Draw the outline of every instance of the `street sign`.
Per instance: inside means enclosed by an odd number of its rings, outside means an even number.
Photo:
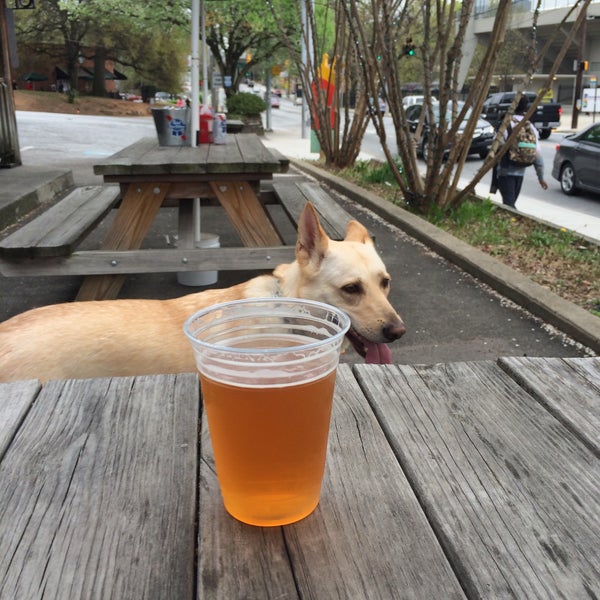
[[[223,78],[221,74],[217,72],[213,72],[212,79],[212,83],[213,87],[218,87],[223,86]]]
[[[580,110],[583,112],[592,113],[600,112],[600,96],[597,89],[591,87],[583,89],[582,94],[581,105]]]

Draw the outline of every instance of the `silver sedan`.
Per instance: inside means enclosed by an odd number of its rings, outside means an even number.
[[[575,195],[579,190],[600,193],[600,123],[596,123],[576,133],[566,136],[556,147],[556,152],[553,165],[552,176],[559,181],[563,192],[569,195]]]

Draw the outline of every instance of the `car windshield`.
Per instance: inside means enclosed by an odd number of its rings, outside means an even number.
[[[452,104],[448,104],[445,115],[445,119],[448,123],[452,121]],[[440,109],[439,105],[433,105],[433,112],[436,122],[440,122]],[[460,113],[464,105],[464,102],[457,102],[456,114]],[[472,113],[472,109],[470,107],[467,111],[463,120],[467,120]]]

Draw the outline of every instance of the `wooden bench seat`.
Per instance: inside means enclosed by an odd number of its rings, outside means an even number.
[[[307,201],[311,202],[317,211],[321,224],[329,237],[335,240],[340,240],[344,238],[347,224],[354,218],[348,213],[317,183],[304,180],[283,180],[272,182],[273,189],[292,221],[297,224],[301,213]]]
[[[77,245],[115,205],[119,197],[120,191],[118,186],[100,186],[77,187],[63,198],[42,212],[30,221],[26,222],[0,241],[0,257],[9,258],[62,257],[71,255]]]

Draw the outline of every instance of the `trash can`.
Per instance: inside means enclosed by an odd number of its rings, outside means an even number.
[[[204,286],[216,283],[218,279],[218,271],[186,271],[177,273],[177,280],[179,284],[187,286]],[[218,235],[210,233],[200,233],[200,241],[195,243],[197,248],[220,248],[220,239]]]
[[[166,107],[152,107],[151,109],[157,133],[160,146],[187,146],[191,145],[190,141],[191,121],[191,110],[187,107],[181,107],[170,106]]]

